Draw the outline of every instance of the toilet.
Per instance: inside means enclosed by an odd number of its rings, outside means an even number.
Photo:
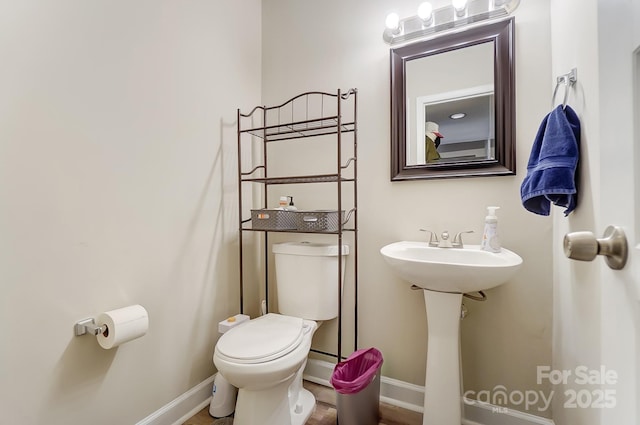
[[[330,320],[338,316],[338,292],[343,285],[338,286],[338,246],[306,242],[289,242],[272,245],[275,260],[276,282],[279,314],[269,313],[246,322],[224,333],[216,344],[213,360],[218,370],[238,391],[233,425],[303,425],[315,408],[315,397],[302,386],[303,373],[313,336],[321,321]],[[348,245],[343,245],[341,282],[344,275],[344,261],[349,249]]]

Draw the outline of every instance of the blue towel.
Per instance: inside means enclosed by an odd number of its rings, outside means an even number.
[[[527,174],[521,186],[521,197],[523,205],[526,209],[536,214],[549,216],[551,203],[566,208],[564,212],[566,216],[575,209],[577,202],[577,191],[575,181],[575,174],[579,156],[580,124],[577,114],[568,106],[559,105],[545,117],[539,129],[534,142],[527,168]]]

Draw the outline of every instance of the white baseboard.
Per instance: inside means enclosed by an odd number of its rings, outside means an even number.
[[[137,425],[180,425],[210,403],[214,375],[194,387],[136,424]],[[465,403],[462,425],[555,425],[552,420],[514,410],[496,406],[487,403],[476,401]],[[382,402],[416,412],[423,413],[424,387],[382,376],[381,379],[380,398]],[[330,388],[330,378],[335,364],[315,359],[309,359],[304,372],[304,379]]]
[[[461,425],[554,425],[552,420],[514,410],[496,406],[486,403],[468,401],[464,407],[464,417]],[[424,387],[382,376],[380,390],[380,400],[385,403],[416,412],[423,413]],[[304,379],[324,386],[331,387],[330,380],[335,364],[315,359],[309,359],[305,368]]]
[[[135,425],[180,425],[201,410],[210,403],[215,374],[189,390],[139,422]]]
[[[495,425],[554,425],[554,421],[550,419],[537,416],[515,410],[497,406],[487,403],[464,398],[464,417],[461,425],[482,425],[486,424]]]

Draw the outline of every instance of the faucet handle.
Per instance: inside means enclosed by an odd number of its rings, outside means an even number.
[[[473,229],[469,231],[463,231],[456,233],[455,237],[454,235],[453,246],[456,247],[463,248],[462,234],[467,233],[474,233]]]
[[[430,234],[428,244],[429,242],[429,246],[438,246],[439,242],[437,236],[435,232],[425,229],[418,229],[422,232],[426,232]]]

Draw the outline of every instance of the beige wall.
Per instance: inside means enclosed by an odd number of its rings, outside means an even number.
[[[134,424],[211,375],[217,322],[237,310],[237,206],[235,106],[260,102],[260,1],[142,1],[130,2],[63,0],[55,1],[0,1],[0,236],[0,409],[3,424]],[[73,324],[80,319],[137,302],[146,307],[151,318],[148,335],[110,351],[102,350],[91,336],[73,337]]]
[[[585,188],[581,193],[579,208],[567,219],[558,214],[554,217],[554,245],[559,246],[566,232],[596,228],[597,198],[600,186],[598,145],[596,135],[599,131],[598,96],[598,67],[597,50],[592,47],[597,44],[597,16],[596,1],[574,1],[566,2],[553,0],[551,4],[551,26],[553,42],[552,54],[553,74],[560,75],[570,71],[575,66],[579,71],[579,79],[569,103],[581,117],[581,140],[580,187]],[[556,282],[554,290],[554,325],[553,368],[560,370],[574,370],[576,366],[585,365],[591,369],[598,368],[601,363],[600,342],[600,272],[601,262],[578,262],[565,260],[561,250],[557,250],[554,265],[554,277]],[[579,389],[571,380],[565,385],[560,385],[555,389],[560,395],[554,398],[554,420],[560,425],[578,423],[589,425],[600,424],[600,413],[591,409],[564,409],[565,398],[561,396],[568,388]],[[577,6],[581,11],[581,20],[576,20],[574,15]]]
[[[572,19],[573,12],[569,4],[552,2],[552,35],[556,41],[553,47],[553,71],[559,75],[576,66],[580,71],[576,102],[571,103],[580,115],[582,126],[581,136],[582,158],[580,165],[581,187],[590,187],[581,199],[580,209],[567,221],[557,218],[553,238],[560,242],[565,232],[595,228],[597,205],[596,197],[599,191],[599,157],[598,146],[590,136],[599,132],[598,107],[598,91],[597,54],[591,46],[597,43],[597,35],[592,29],[597,26],[597,19],[595,2],[579,5],[583,11],[583,19],[579,21]],[[601,364],[601,353],[593,348],[600,346],[600,268],[602,264],[598,262],[586,263],[566,262],[559,259],[555,265],[557,283],[554,294],[554,310],[556,317],[554,324],[554,369],[571,370],[580,364],[595,369]],[[599,415],[586,409],[565,409],[563,397],[555,397],[554,415],[559,424],[578,422],[588,424],[600,424]],[[565,37],[574,31],[583,35],[578,43],[568,43]],[[562,393],[572,386],[572,381],[557,388]],[[587,89],[590,96],[583,95]]]
[[[465,390],[490,390],[497,385],[504,385],[509,390],[550,390],[536,384],[536,365],[551,365],[552,287],[552,218],[532,215],[521,206],[519,192],[532,142],[540,122],[549,109],[551,92],[549,1],[522,2],[516,13],[517,143],[517,176],[505,177],[389,182],[389,48],[382,40],[384,17],[394,8],[403,16],[414,15],[418,2],[403,0],[301,2],[293,0],[263,0],[263,66],[262,101],[266,104],[279,103],[302,91],[357,87],[359,91],[359,139],[360,273],[359,326],[360,346],[376,346],[385,356],[383,375],[419,385],[424,384],[426,345],[426,320],[422,295],[394,277],[378,253],[381,246],[394,241],[423,239],[419,228],[454,231],[475,230],[466,240],[470,243],[479,243],[487,205],[501,205],[499,223],[503,244],[525,258],[522,272],[508,284],[488,292],[489,299],[486,303],[466,302],[471,315],[462,322],[463,367]],[[535,407],[530,413],[549,417],[550,411],[539,412]]]
[[[379,247],[396,240],[421,238],[418,227],[452,231],[474,229],[467,242],[478,244],[486,205],[499,204],[503,244],[524,256],[523,271],[508,285],[489,291],[487,303],[466,302],[471,314],[461,325],[465,389],[483,390],[501,384],[510,389],[535,389],[535,367],[551,363],[551,278],[552,224],[549,218],[533,216],[520,206],[519,191],[535,130],[549,107],[550,56],[549,1],[522,2],[516,14],[518,172],[517,176],[390,183],[389,178],[389,47],[381,41],[384,16],[394,7],[404,17],[415,13],[416,3],[403,0],[301,2],[290,0],[265,0],[261,2],[147,1],[115,6],[113,2],[65,0],[52,4],[35,0],[0,3],[0,92],[0,231],[1,269],[0,324],[0,409],[6,422],[25,424],[134,423],[211,375],[216,322],[237,310],[237,232],[235,154],[235,108],[280,102],[302,91],[355,87],[359,88],[360,256],[360,346],[377,346],[385,355],[384,375],[423,385],[426,348],[426,324],[422,296],[394,277],[379,255]],[[100,349],[90,337],[74,338],[71,329],[77,319],[134,303],[142,303],[150,313],[150,331],[145,337],[108,352]]]

